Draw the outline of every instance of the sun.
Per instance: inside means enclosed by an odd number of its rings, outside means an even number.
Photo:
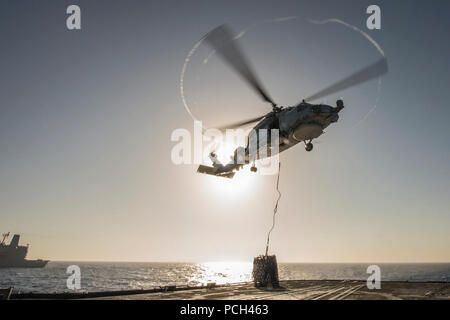
[[[231,179],[221,177],[217,177],[211,176],[211,185],[212,189],[224,196],[227,196],[237,198],[241,195],[245,195],[250,190],[253,183],[255,177],[254,173],[250,172],[249,167],[239,170],[241,171],[236,172],[235,176]]]

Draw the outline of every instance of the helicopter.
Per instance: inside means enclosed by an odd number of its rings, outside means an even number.
[[[256,123],[250,133],[254,133],[263,130],[270,133],[274,129],[279,130],[278,152],[280,153],[302,142],[305,146],[305,150],[309,152],[313,150],[313,140],[321,136],[329,125],[338,121],[340,112],[344,109],[344,103],[342,99],[337,100],[335,107],[325,104],[314,104],[310,102],[349,88],[383,75],[388,71],[387,57],[382,58],[366,67],[302,100],[298,105],[286,107],[276,104],[265,89],[238,44],[237,39],[227,25],[221,25],[206,34],[202,40],[216,52],[220,58],[234,70],[260,97],[263,101],[271,104],[272,111],[257,117],[220,127],[219,130],[234,129]],[[248,134],[246,147],[239,147],[235,150],[230,162],[224,165],[219,161],[215,152],[210,152],[209,157],[212,162],[212,166],[199,165],[197,172],[227,178],[233,178],[235,172],[245,165],[252,163],[251,172],[257,172],[255,161],[264,157],[269,157],[274,155],[270,147],[271,136],[266,134],[264,143],[258,142],[256,148],[250,148],[252,135]],[[260,152],[262,148],[266,148],[265,152]]]

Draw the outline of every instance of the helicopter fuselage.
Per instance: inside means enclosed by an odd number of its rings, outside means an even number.
[[[338,113],[344,108],[343,101],[338,99],[336,107],[323,104],[311,104],[303,102],[296,106],[284,108],[278,108],[264,116],[250,132],[248,136],[246,147],[238,147],[235,151],[229,163],[224,165],[218,161],[215,153],[210,153],[210,158],[213,163],[212,167],[200,165],[197,172],[212,175],[230,178],[234,176],[235,171],[241,169],[245,164],[253,163],[251,170],[256,172],[255,161],[261,159],[270,157],[282,152],[294,146],[300,142],[304,142],[306,151],[311,151],[313,147],[311,141],[319,137],[330,124],[338,121],[339,117]],[[278,140],[272,136],[274,128],[278,134]],[[274,148],[274,143],[278,144]]]
[[[249,135],[246,150],[246,163],[256,159],[273,156],[276,152],[275,148],[271,148],[271,137],[270,133],[266,134],[267,140],[265,141],[255,140],[261,139],[260,130],[266,130],[269,132],[273,129],[279,129],[279,138],[278,153],[286,150],[300,142],[311,143],[312,140],[318,138],[330,124],[338,121],[339,117],[338,112],[343,108],[330,106],[323,104],[311,104],[303,102],[296,106],[284,108],[281,111],[268,113],[253,129]],[[251,143],[257,147],[256,157],[250,150]],[[265,152],[261,152],[261,148],[266,148]]]

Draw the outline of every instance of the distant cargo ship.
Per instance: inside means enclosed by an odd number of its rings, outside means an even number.
[[[0,244],[0,268],[41,268],[46,266],[49,261],[40,259],[36,260],[29,260],[25,259],[28,252],[28,246],[19,246],[20,235],[16,234],[13,237],[9,245],[6,244],[5,241],[9,236],[9,232],[3,235],[3,238]]]

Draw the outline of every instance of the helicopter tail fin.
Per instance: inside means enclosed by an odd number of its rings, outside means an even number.
[[[224,172],[217,169],[219,168],[215,167],[211,167],[203,165],[200,165],[197,170],[198,173],[200,173],[222,177],[228,178],[230,179],[234,177],[235,173],[236,172],[230,171],[226,171]]]
[[[344,107],[344,103],[342,99],[340,99],[336,101],[336,106],[335,108],[336,112],[340,112]]]

